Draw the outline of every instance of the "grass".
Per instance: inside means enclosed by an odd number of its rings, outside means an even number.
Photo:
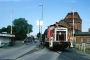
[[[90,55],[90,48],[88,49],[86,49],[86,53],[89,53]]]
[[[85,52],[89,54],[90,54],[90,48],[86,48]],[[75,49],[79,50],[78,46],[77,48],[76,46]],[[84,49],[82,49],[82,52],[84,52]],[[81,50],[80,49],[80,51],[81,51]]]

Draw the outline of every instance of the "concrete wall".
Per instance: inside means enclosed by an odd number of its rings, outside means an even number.
[[[6,46],[10,45],[11,39],[8,37],[0,37],[0,47],[5,46]]]
[[[3,43],[8,43],[12,40],[10,38],[6,37],[0,37],[0,41]]]

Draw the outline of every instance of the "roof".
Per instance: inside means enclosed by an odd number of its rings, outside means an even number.
[[[66,27],[64,26],[59,24],[58,26],[61,27]],[[56,25],[54,24],[53,24],[48,27],[54,26]]]
[[[9,34],[0,34],[0,37],[15,37],[15,35]]]
[[[71,26],[67,21],[66,23],[65,19],[58,21],[60,22],[64,21],[64,23],[68,24],[67,25]]]
[[[70,18],[69,19],[71,18],[72,20],[73,16],[73,12],[71,12],[67,14],[65,18],[66,19]],[[78,12],[74,12],[74,18],[82,20],[81,19],[79,15]]]
[[[76,31],[75,36],[90,36],[90,32],[77,32]]]

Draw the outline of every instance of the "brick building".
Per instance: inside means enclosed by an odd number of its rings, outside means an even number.
[[[73,12],[71,12],[67,14],[65,18],[59,21],[59,24],[62,25],[66,26],[68,29],[70,34],[72,34],[73,28]],[[82,32],[82,21],[78,13],[76,12],[74,12],[74,27],[76,33],[78,31]]]
[[[65,18],[59,21],[59,24],[64,26],[68,28],[68,32],[72,38],[73,28],[73,17],[74,17],[74,23],[75,34],[74,34],[76,38],[76,43],[90,43],[90,32],[90,28],[88,29],[89,31],[87,32],[82,32],[82,20],[79,15],[78,12],[74,12],[74,16],[73,15],[73,12],[71,12],[67,14]]]
[[[76,38],[76,42],[80,44],[82,43],[86,43],[89,44],[90,42],[90,32],[76,32],[75,34]]]

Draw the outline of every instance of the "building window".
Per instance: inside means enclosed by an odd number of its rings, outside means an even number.
[[[83,43],[84,42],[82,37],[81,39],[81,43]]]
[[[90,38],[88,38],[87,41],[87,43],[90,43]]]

